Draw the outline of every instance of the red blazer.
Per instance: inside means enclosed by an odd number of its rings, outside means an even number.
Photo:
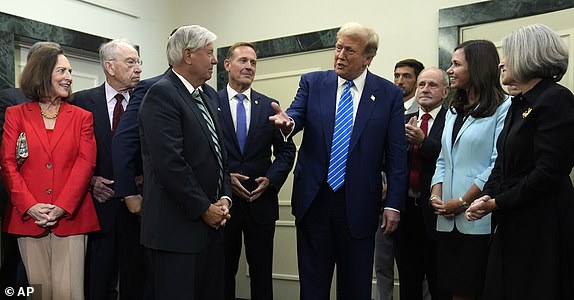
[[[10,198],[3,224],[3,230],[9,233],[30,236],[39,236],[48,230],[35,224],[33,219],[25,212],[36,203],[51,203],[64,209],[67,213],[49,230],[60,237],[100,230],[93,202],[88,188],[96,163],[96,144],[94,134],[92,113],[67,103],[62,103],[52,136],[49,141],[38,102],[30,102],[6,108],[4,131],[0,153],[0,163],[2,176]],[[15,158],[15,145],[20,132],[25,132],[29,150],[29,156],[19,170]]]

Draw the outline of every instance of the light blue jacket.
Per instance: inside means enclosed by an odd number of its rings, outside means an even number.
[[[453,145],[452,140],[453,129],[457,115],[450,110],[447,112],[443,134],[441,140],[442,148],[437,163],[431,186],[442,182],[442,200],[457,199],[465,194],[474,182],[482,190],[489,177],[497,156],[496,142],[503,127],[506,114],[511,102],[507,96],[493,116],[475,119],[471,115],[462,126]],[[452,231],[455,225],[458,231],[464,234],[491,234],[490,214],[477,221],[468,221],[463,212],[452,218],[448,218],[438,215],[436,231],[448,232]]]

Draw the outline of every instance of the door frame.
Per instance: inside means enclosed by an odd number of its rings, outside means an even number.
[[[453,49],[460,43],[460,28],[467,26],[519,18],[551,12],[570,8],[574,7],[574,0],[494,0],[489,1],[447,8],[439,10],[439,35],[438,39],[439,67],[445,70],[449,67]]]

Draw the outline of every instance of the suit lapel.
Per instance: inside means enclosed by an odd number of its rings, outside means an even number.
[[[371,84],[372,80],[372,74],[367,71],[367,74],[364,87],[357,111],[356,118],[354,122],[349,148],[349,154],[357,143],[365,127],[368,122],[370,116],[375,107],[376,101],[373,95],[376,91],[377,87]],[[380,102],[383,99],[379,99]]]
[[[249,129],[246,141],[244,152],[245,153],[249,147],[248,145],[255,139],[256,131],[255,133],[256,124],[259,124],[261,118],[264,112],[264,109],[260,103],[261,99],[262,98],[260,94],[256,92],[252,89],[251,92],[252,99],[251,99],[251,116]]]
[[[477,120],[473,117],[469,115],[467,118],[467,119],[463,124],[461,128],[456,137],[453,147],[457,144],[460,138],[464,133],[465,130],[468,129],[469,126]],[[451,134],[452,136],[452,131]]]
[[[430,131],[428,134],[429,137],[438,138],[439,140],[441,135],[438,133],[441,132],[442,134],[442,130],[444,126],[444,121],[446,113],[446,110],[443,106],[439,112],[433,122],[433,126],[432,126]]]
[[[220,110],[222,125],[226,130],[229,134],[230,139],[233,144],[235,149],[239,152],[239,148],[232,117],[230,107],[231,103],[229,100],[229,96],[225,88],[223,92],[223,97],[219,97],[219,106]],[[230,150],[232,149],[227,149]]]
[[[38,102],[31,102],[26,104],[26,108],[29,113],[28,115],[32,120],[31,124],[43,147],[45,152],[51,157],[51,151],[52,147],[51,146],[47,135],[46,130]],[[28,134],[30,133],[25,133]]]
[[[99,143],[103,143],[103,145],[98,145],[98,151],[103,151],[103,149],[111,149],[112,131],[109,116],[107,100],[105,90],[105,86],[101,85],[96,91],[97,92],[93,94],[93,98],[89,100],[92,102],[93,108],[92,112],[94,120],[96,133],[95,132],[96,137],[102,137],[98,141]]]
[[[202,113],[196,103],[195,104],[196,100],[192,96],[188,89],[184,85],[176,74],[171,72],[167,75],[168,78],[176,88],[178,92],[190,109],[196,118],[202,121],[198,122],[198,123],[202,131],[206,137],[208,141],[211,141],[211,134],[203,117]],[[211,115],[211,116],[217,131],[218,125],[217,120],[212,112],[210,101],[210,99],[205,93],[201,92],[202,99],[206,108]],[[210,147],[215,155],[216,152],[213,142],[209,142]],[[220,137],[220,148],[222,142]]]
[[[333,135],[335,119],[337,96],[338,82],[336,73],[334,71],[330,71],[328,76],[326,76],[322,83],[322,87],[320,90],[325,92],[323,93],[319,100],[320,110],[322,116],[323,124],[323,128],[325,145],[328,154],[329,152],[330,154]],[[316,101],[316,99],[310,99],[307,101]]]
[[[50,152],[52,152],[59,141],[61,139],[72,120],[72,107],[68,103],[64,102],[61,105],[55,125],[52,137],[50,142],[51,146]]]

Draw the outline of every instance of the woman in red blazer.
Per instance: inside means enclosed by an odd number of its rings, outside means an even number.
[[[3,231],[18,235],[18,243],[30,284],[41,284],[43,293],[36,292],[32,298],[53,299],[83,299],[83,282],[86,233],[100,229],[88,187],[96,162],[96,145],[93,130],[92,114],[66,102],[71,90],[72,77],[70,63],[58,47],[46,46],[33,53],[22,73],[21,90],[31,102],[11,107],[6,110],[4,131],[0,153],[0,160],[2,175],[10,197],[3,225]],[[25,133],[29,156],[19,165],[16,157],[16,144],[21,133]]]

